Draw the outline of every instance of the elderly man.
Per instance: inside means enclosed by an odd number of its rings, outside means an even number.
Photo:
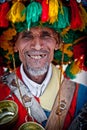
[[[14,50],[15,52],[19,51],[19,57],[22,63],[20,67],[16,69],[16,77],[14,73],[12,73],[6,77],[8,88],[7,86],[1,87],[0,96],[1,100],[6,99],[14,99],[14,101],[18,104],[19,108],[19,117],[16,126],[12,129],[17,130],[19,126],[25,122],[25,118],[27,121],[35,121],[39,123],[44,127],[46,127],[46,129],[56,129],[61,126],[61,128],[66,129],[70,123],[72,119],[69,115],[71,112],[72,117],[74,116],[73,111],[75,114],[76,101],[78,90],[79,89],[78,84],[72,83],[73,82],[67,80],[63,82],[61,93],[60,92],[60,70],[53,65],[52,63],[54,55],[54,50],[56,50],[59,48],[61,40],[59,34],[52,29],[47,27],[37,26],[36,27],[32,27],[29,31],[27,30],[24,31],[19,33],[16,38],[15,43]],[[57,93],[61,94],[62,96],[63,97],[59,96],[61,99],[60,98],[60,103],[59,112],[58,109],[58,97],[56,98]],[[55,100],[56,99],[56,105],[57,106],[53,105]],[[62,115],[60,114],[62,110],[64,110]],[[67,121],[67,126],[65,122],[64,124],[64,118],[66,123]],[[52,115],[52,108],[54,112]],[[49,115],[52,117],[48,119]],[[69,110],[69,114],[68,113],[66,117],[66,112],[67,114]],[[28,115],[29,113],[29,118],[27,119]],[[60,126],[59,123],[59,119],[60,121]],[[68,86],[65,88],[63,87]],[[58,118],[61,117],[61,119]],[[12,96],[11,94],[12,91]]]
[[[74,83],[66,79],[63,82],[61,86],[60,85],[61,74],[59,69],[54,65],[52,63],[54,56],[54,51],[58,50],[62,41],[59,35],[59,33],[54,30],[53,29],[46,26],[38,25],[40,26],[34,26],[29,28],[31,29],[26,29],[18,33],[15,40],[14,46],[14,50],[15,52],[19,52],[19,57],[21,62],[21,66],[16,69],[15,68],[15,73],[10,73],[10,74],[6,76],[6,81],[7,85],[3,85],[3,87],[0,87],[0,100],[8,99],[9,100],[13,100],[17,103],[19,111],[18,112],[18,119],[16,123],[11,129],[13,130],[17,130],[24,122],[29,121],[37,122],[37,123],[42,125],[45,129],[50,130],[58,130],[60,129],[67,130],[70,124],[73,119],[78,113],[83,105],[84,104],[86,103],[87,99],[83,100],[81,104],[80,103],[81,99],[79,102],[80,95],[85,95],[83,94],[87,92],[87,88],[80,85]]]
[[[20,87],[21,94],[24,102],[28,102],[25,100],[29,98],[34,97],[34,101],[30,100],[33,102],[34,106],[32,108],[30,105],[31,110],[29,111],[31,111],[30,115],[38,122],[43,124],[44,127],[51,110],[58,91],[59,89],[60,70],[59,70],[51,63],[53,60],[54,54],[54,50],[56,50],[59,48],[60,42],[60,37],[58,33],[57,33],[52,29],[51,28],[38,26],[39,27],[34,27],[29,30],[30,31],[26,30],[18,34],[18,35],[15,41],[14,51],[17,52],[18,50],[19,54],[19,57],[22,63],[20,67],[21,68],[18,68],[16,72],[17,76],[20,80],[22,80],[24,85]],[[12,76],[7,76],[8,85],[10,85],[10,89],[14,91],[12,92],[18,97],[19,101],[22,101],[20,94],[17,91],[17,87],[15,90],[14,88],[12,74],[10,75]],[[17,122],[23,123],[25,120],[26,115],[22,109],[25,109],[23,108],[20,110],[19,108],[19,121]],[[19,85],[21,84],[19,80]],[[16,126],[15,129],[17,129]],[[26,108],[26,103],[25,106]],[[22,116],[21,114],[22,111]],[[25,88],[24,86],[25,84]],[[40,106],[39,104],[40,102]],[[45,114],[44,112],[45,110]]]

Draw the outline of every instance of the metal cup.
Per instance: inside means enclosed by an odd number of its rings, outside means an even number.
[[[18,108],[17,104],[13,101],[9,100],[2,100],[4,101],[0,101],[0,130],[3,129],[4,130],[11,129],[12,126],[16,123],[18,116]]]
[[[18,130],[45,130],[41,125],[35,122],[27,122],[25,123],[24,123],[20,126]]]

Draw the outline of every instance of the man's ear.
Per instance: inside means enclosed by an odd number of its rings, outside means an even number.
[[[55,50],[57,50],[61,48],[63,42],[59,34],[60,33],[56,33],[56,43]]]
[[[14,46],[14,52],[18,52],[18,50],[16,46]]]
[[[58,42],[57,44],[56,42],[55,50],[58,50],[59,48]]]
[[[56,43],[55,50],[57,50],[61,48],[64,43],[63,41],[58,42],[60,43]]]

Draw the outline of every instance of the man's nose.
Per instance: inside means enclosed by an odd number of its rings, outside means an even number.
[[[41,38],[35,37],[33,44],[34,49],[39,50],[42,48],[42,43],[40,39]]]

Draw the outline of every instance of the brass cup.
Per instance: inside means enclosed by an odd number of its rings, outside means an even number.
[[[4,101],[0,101],[0,130],[3,129],[4,130],[5,128],[5,130],[9,129],[16,123],[18,116],[18,108],[17,104],[13,101],[9,100],[2,100]]]
[[[25,123],[24,123],[20,126],[18,130],[45,130],[41,125],[35,122],[27,122]]]

